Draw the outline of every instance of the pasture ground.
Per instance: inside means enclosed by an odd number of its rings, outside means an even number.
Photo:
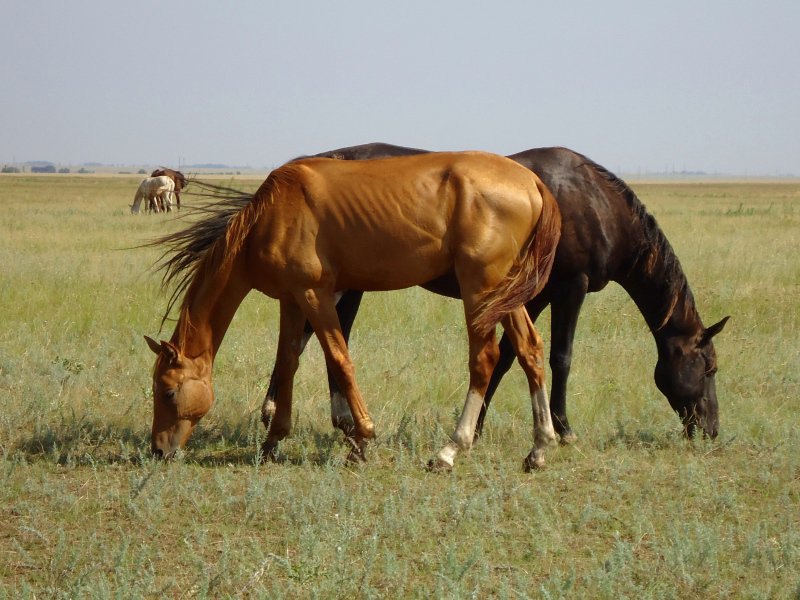
[[[232,323],[215,365],[216,403],[179,459],[166,465],[148,458],[153,356],[141,336],[156,336],[166,300],[150,267],[159,252],[131,247],[179,226],[169,218],[127,214],[139,177],[1,176],[0,191],[0,597],[411,597],[800,598],[800,301],[800,182],[635,183],[633,187],[661,224],[682,262],[706,325],[730,313],[731,321],[716,339],[721,432],[716,442],[682,440],[679,421],[651,381],[656,349],[637,308],[616,284],[588,298],[578,328],[569,398],[570,418],[580,440],[571,447],[552,447],[545,470],[527,476],[520,466],[531,445],[531,415],[522,371],[516,366],[500,387],[482,441],[447,475],[427,474],[422,466],[446,440],[462,407],[466,376],[464,328],[460,304],[416,289],[366,296],[351,344],[359,381],[380,434],[364,467],[344,465],[346,450],[330,427],[323,359],[317,343],[310,343],[296,380],[294,433],[282,446],[283,463],[259,465],[256,452],[264,435],[258,416],[277,342],[277,302],[251,294]],[[261,182],[237,180],[233,184],[252,190]],[[537,323],[548,343],[548,317]]]

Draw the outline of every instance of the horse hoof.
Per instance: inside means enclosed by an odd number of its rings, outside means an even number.
[[[346,459],[348,463],[355,464],[363,464],[367,462],[367,459],[364,451],[360,450],[352,449],[348,454]]]
[[[439,458],[428,460],[426,468],[427,472],[438,473],[448,473],[453,471],[453,465]]]
[[[272,444],[266,441],[262,444],[261,451],[261,462],[262,464],[270,462],[274,463],[278,462],[277,451],[277,444]]]
[[[357,441],[351,438],[347,438],[347,442],[350,444],[351,448],[346,460],[350,463],[362,464],[367,462],[366,451],[366,442],[363,440],[357,442]]]
[[[545,465],[545,461],[543,456],[541,453],[537,456],[533,451],[523,460],[523,469],[525,473],[530,473],[533,471],[542,469]]]
[[[569,445],[573,444],[578,441],[578,436],[570,430],[563,433],[560,437],[560,445]]]

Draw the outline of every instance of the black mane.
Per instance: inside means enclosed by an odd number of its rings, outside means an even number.
[[[668,288],[667,301],[662,308],[661,328],[668,321],[680,299],[683,299],[684,309],[696,314],[694,299],[686,277],[679,260],[667,238],[655,219],[628,184],[612,172],[583,155],[584,165],[591,169],[609,185],[625,202],[631,212],[632,218],[641,224],[642,237],[630,266],[628,276],[633,277],[645,275],[648,279],[659,280]]]

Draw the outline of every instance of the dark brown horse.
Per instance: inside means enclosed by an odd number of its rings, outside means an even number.
[[[165,282],[178,281],[170,307],[185,290],[177,324],[170,341],[146,340],[157,357],[153,374],[154,410],[151,447],[156,455],[169,456],[185,444],[198,421],[210,410],[214,397],[211,375],[214,359],[237,308],[252,288],[280,301],[280,329],[275,373],[276,406],[265,444],[265,454],[272,455],[277,445],[290,431],[293,379],[298,365],[305,322],[311,323],[338,386],[345,397],[353,424],[348,432],[354,460],[363,459],[366,441],[374,436],[374,426],[355,380],[353,367],[335,307],[335,295],[342,290],[393,290],[426,283],[451,272],[463,300],[469,345],[469,384],[463,412],[451,441],[432,462],[434,467],[450,469],[458,450],[470,448],[486,390],[499,354],[494,327],[500,321],[528,378],[534,421],[534,446],[524,463],[527,470],[544,464],[543,450],[555,437],[549,412],[544,377],[542,343],[523,305],[543,289],[553,263],[560,230],[560,217],[555,199],[534,173],[504,157],[479,152],[439,153],[364,161],[345,161],[317,158],[295,161],[273,171],[254,196],[239,195],[243,203],[231,209],[237,198],[203,208],[207,218],[154,242],[169,247],[163,258]]]
[[[180,209],[180,194],[181,190],[186,188],[188,185],[186,178],[182,172],[164,167],[160,167],[151,173],[151,177],[166,176],[173,180],[175,187],[173,192],[176,200],[177,208]]]
[[[574,335],[582,303],[587,293],[602,290],[609,281],[615,281],[627,291],[641,312],[655,340],[658,355],[654,381],[681,419],[687,434],[691,436],[698,425],[712,438],[718,434],[718,406],[715,387],[717,364],[712,338],[722,330],[728,317],[707,328],[703,325],[688,283],[678,259],[664,234],[631,189],[621,179],[588,158],[565,148],[541,148],[520,152],[509,157],[537,174],[556,197],[562,216],[562,233],[550,279],[543,292],[526,305],[529,315],[534,321],[549,303],[551,310],[551,336],[550,363],[552,374],[551,411],[554,427],[564,443],[576,439],[567,419],[566,398]],[[335,150],[317,155],[344,159],[365,159],[427,152],[422,150],[377,143]],[[502,336],[500,359],[493,373],[477,425],[476,436],[481,433],[486,411],[501,379],[513,363],[514,354],[507,337]],[[348,336],[363,293],[352,290],[344,294],[337,306],[344,333]],[[333,379],[329,376],[333,424],[345,431],[353,425]],[[424,286],[445,295],[458,296],[458,288],[445,278]],[[275,389],[271,381],[261,413],[265,423],[269,421]]]

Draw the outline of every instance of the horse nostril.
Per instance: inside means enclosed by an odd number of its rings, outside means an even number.
[[[152,451],[153,456],[158,459],[163,459],[164,457],[164,453],[162,449],[158,448],[154,448]]]

